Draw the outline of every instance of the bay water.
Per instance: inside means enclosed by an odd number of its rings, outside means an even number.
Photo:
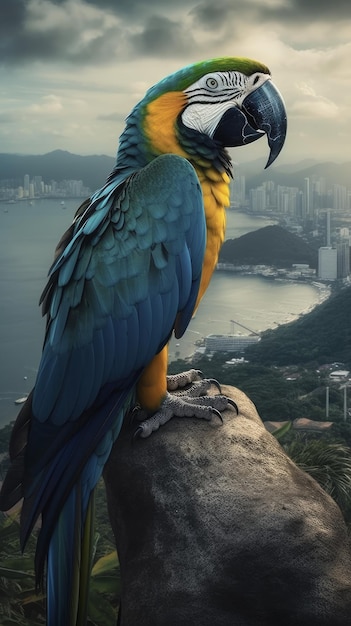
[[[14,402],[29,393],[34,384],[42,347],[45,329],[45,323],[38,306],[38,301],[45,284],[48,270],[52,262],[54,249],[62,234],[68,227],[79,204],[79,200],[56,200],[41,199],[30,202],[24,201],[13,204],[0,204],[0,427],[14,419],[19,409]],[[193,353],[199,340],[212,333],[225,334],[240,332],[245,335],[252,330],[258,332],[292,320],[320,302],[321,292],[317,287],[311,284],[286,281],[272,281],[256,276],[244,276],[222,272],[215,272],[208,290],[184,337],[180,340],[172,340],[170,346],[170,358],[185,357]],[[234,238],[272,223],[268,220],[231,210],[228,214],[227,238]],[[239,324],[250,329],[245,330]]]

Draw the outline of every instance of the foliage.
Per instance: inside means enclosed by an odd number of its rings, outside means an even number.
[[[19,524],[16,516],[10,516],[0,513],[0,626],[9,626],[15,624],[19,626],[38,626],[45,623],[45,596],[37,593],[35,587],[34,565],[35,538],[31,537],[26,548],[26,556],[20,555],[19,540]],[[100,524],[105,535],[104,548],[99,548],[96,554],[109,548],[108,553],[96,558],[91,574],[88,613],[88,626],[115,626],[117,617],[118,599],[120,592],[120,579],[118,558],[112,542],[107,541],[108,532],[104,527],[109,524],[107,519],[103,522],[100,517]],[[100,482],[98,502],[102,503],[104,487]],[[100,538],[97,533],[96,544],[100,545]]]
[[[264,332],[259,343],[247,349],[245,355],[249,360],[262,365],[278,365],[305,364],[313,362],[320,364],[340,361],[351,366],[351,326],[350,321],[351,299],[351,288],[347,287],[342,289],[312,311],[295,321],[272,330]]]
[[[265,227],[246,234],[236,239],[232,239],[225,241],[221,249],[220,256],[220,261],[238,265],[257,265],[261,264],[279,267],[284,267],[291,268],[293,263],[305,263],[315,268],[317,265],[317,253],[302,238],[295,235],[280,226],[273,225]]]
[[[205,356],[196,360],[196,367],[200,369],[205,376],[219,380],[223,384],[228,384],[239,388],[249,396],[256,406],[262,419],[277,421],[302,417],[308,417],[321,420],[325,419],[325,381],[322,374],[314,370],[309,370],[302,367],[288,368],[269,367],[261,364],[247,363],[234,366],[228,366],[224,363],[231,355],[217,354],[211,359]],[[179,360],[172,363],[170,367],[170,372],[175,373],[189,368],[189,363]],[[341,415],[342,399],[339,393],[335,397],[331,394],[330,400],[331,406],[335,406]]]
[[[120,586],[119,565],[116,550],[102,557],[94,564],[91,574],[88,609],[89,623],[92,626],[115,626],[117,615],[117,606],[118,608],[117,592],[119,596]]]
[[[330,494],[337,503],[347,519],[351,508],[351,452],[350,448],[341,443],[333,443],[323,440],[303,441],[297,439],[285,447],[286,452],[298,466],[312,476],[321,486],[326,492]]]
[[[18,523],[15,517],[8,517],[1,513],[0,518],[0,620],[1,626],[8,626],[13,623],[22,626],[38,626],[45,623],[45,612],[41,596],[35,595],[35,581],[33,567],[33,559],[29,556],[21,556],[19,546],[19,530]],[[33,538],[29,543],[29,551],[33,552],[34,548]]]
[[[292,427],[292,423],[291,421],[287,421],[281,427],[275,428],[277,429],[272,432],[272,435],[278,440],[279,440],[283,437],[290,431]]]

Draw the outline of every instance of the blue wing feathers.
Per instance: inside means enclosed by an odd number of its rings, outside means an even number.
[[[157,270],[161,270],[167,267],[168,261],[165,249],[163,245],[164,244],[158,243],[151,250],[151,254],[153,262],[154,263]]]
[[[61,540],[59,526],[72,522],[77,514],[77,493],[81,494],[81,511],[84,520],[91,490],[95,487],[126,414],[135,402],[136,384],[144,368],[168,341],[174,329],[176,336],[182,336],[191,318],[197,297],[205,246],[205,223],[201,191],[195,171],[188,161],[173,155],[165,155],[155,159],[143,169],[126,177],[125,170],[117,168],[103,189],[93,195],[89,205],[84,205],[72,228],[71,237],[60,251],[50,270],[49,281],[43,295],[44,309],[48,312],[46,337],[32,401],[32,420],[26,454],[25,498],[22,515],[22,545],[26,541],[39,514],[44,518],[38,541],[36,562],[37,576],[41,577],[46,555],[50,550],[48,565],[49,583],[54,573],[58,547]],[[65,538],[65,551],[74,550]]]
[[[86,246],[81,249],[79,258],[74,269],[73,280],[78,281],[84,277],[90,263],[93,250],[93,246]]]

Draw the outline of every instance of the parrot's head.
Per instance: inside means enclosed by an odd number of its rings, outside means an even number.
[[[270,150],[266,168],[276,159],[282,148],[285,140],[287,124],[286,112],[283,100],[278,90],[272,82],[270,72],[266,66],[252,59],[224,57],[197,63],[186,67],[162,80],[148,91],[143,101],[143,124],[145,135],[158,153],[167,152],[178,152],[186,155],[193,150],[192,141],[196,141],[196,137],[208,138],[208,147],[211,142],[218,147],[225,148],[246,145],[266,135]]]

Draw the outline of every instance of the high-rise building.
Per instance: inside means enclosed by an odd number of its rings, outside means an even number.
[[[336,247],[337,251],[337,278],[341,278],[340,279],[348,277],[350,273],[350,249],[349,242],[345,240],[338,243]]]
[[[326,246],[329,247],[331,246],[331,213],[329,209],[328,209],[326,213]]]
[[[335,280],[337,277],[337,249],[329,246],[319,248],[318,255],[318,277],[323,280]]]
[[[236,165],[234,169],[234,177],[230,185],[231,201],[231,205],[235,207],[242,207],[247,205],[246,197],[246,180],[244,175],[240,173],[239,165]]]
[[[334,184],[333,187],[333,209],[338,211],[343,211],[347,210],[348,206],[348,196],[347,189],[344,185]]]
[[[250,190],[250,206],[253,211],[258,213],[265,212],[266,208],[266,189],[262,184],[261,186]]]
[[[304,178],[303,189],[303,217],[308,220],[311,216],[311,208],[310,187],[310,180],[308,177]]]
[[[24,197],[29,197],[29,190],[30,182],[30,178],[28,174],[25,174],[24,177],[23,194]]]

